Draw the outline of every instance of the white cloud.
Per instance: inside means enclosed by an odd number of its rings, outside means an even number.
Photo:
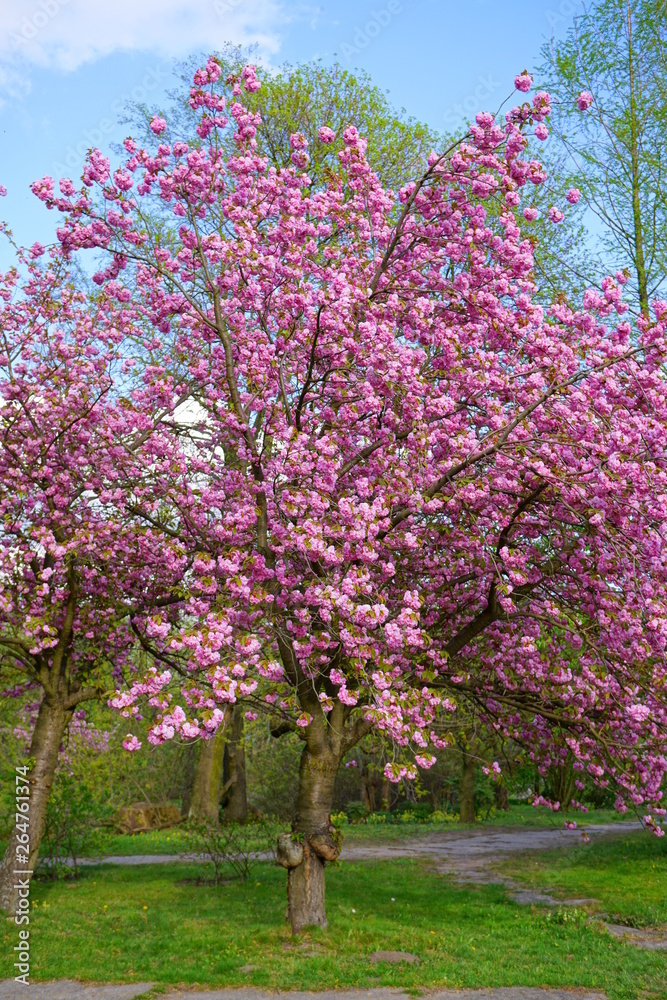
[[[280,30],[290,19],[282,0],[124,0],[0,0],[0,90],[7,92],[25,89],[30,65],[72,72],[83,64],[122,51],[150,50],[165,56],[181,57],[195,50],[210,51],[220,48],[226,42],[246,45],[256,43],[265,59],[280,48]]]

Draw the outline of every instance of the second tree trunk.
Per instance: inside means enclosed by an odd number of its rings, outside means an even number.
[[[229,790],[226,797],[224,812],[227,819],[237,822],[245,822],[248,814],[244,738],[244,720],[243,707],[240,703],[234,706],[231,724],[230,737],[225,750],[225,761],[223,778],[225,786],[229,785]]]
[[[460,794],[460,821],[463,823],[475,823],[474,791],[475,771],[475,760],[470,754],[462,753],[462,768]]]
[[[214,824],[218,824],[218,809],[219,793],[223,769],[223,762],[226,742],[228,734],[224,725],[219,728],[211,739],[201,741],[200,750],[189,809],[189,818],[194,819],[202,819]]]

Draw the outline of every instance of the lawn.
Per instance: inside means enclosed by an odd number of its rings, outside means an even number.
[[[545,852],[523,859],[521,870],[517,872],[509,863],[500,868],[514,878],[536,888],[549,887],[556,898],[591,897],[599,901],[599,905],[590,908],[594,911],[607,913],[612,921],[638,927],[667,925],[667,837],[658,839],[647,833],[639,831],[577,847],[565,852]]]
[[[164,985],[179,983],[213,987],[250,985],[261,988],[318,990],[330,988],[387,986],[418,987],[566,986],[605,991],[611,1000],[658,1000],[667,996],[667,965],[664,954],[642,951],[611,938],[598,923],[555,924],[547,919],[547,911],[513,904],[500,886],[460,888],[419,861],[395,860],[369,863],[344,863],[327,870],[329,926],[293,940],[285,923],[285,874],[265,862],[257,867],[251,882],[216,886],[196,884],[190,879],[205,872],[204,866],[176,864],[130,868],[99,866],[88,868],[76,883],[34,883],[32,894],[32,975],[34,979],[69,978],[102,981],[151,981]],[[645,886],[648,872],[659,871],[662,884],[654,890],[666,896],[664,848],[652,839],[627,858],[607,854],[609,885],[616,865],[628,876],[624,891],[631,901],[633,872],[636,886]],[[371,965],[367,955],[377,950],[406,950],[419,956],[419,965]],[[1,928],[5,939],[0,954],[0,977],[11,976],[16,927]],[[572,867],[554,857],[544,872],[569,872]],[[605,863],[598,844],[594,863],[587,871]]]

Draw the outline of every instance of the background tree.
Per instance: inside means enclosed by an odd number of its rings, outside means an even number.
[[[554,99],[551,127],[567,153],[574,186],[582,192],[584,202],[594,219],[588,244],[599,241],[612,268],[625,267],[632,276],[632,288],[641,312],[648,316],[649,303],[662,287],[667,265],[667,206],[665,182],[665,136],[667,132],[667,20],[664,4],[648,0],[597,0],[576,17],[566,38],[544,46],[540,77]]]
[[[123,352],[124,313],[103,296],[92,302],[73,285],[62,255],[54,251],[44,264],[44,248],[35,244],[30,252],[19,251],[17,267],[0,277],[0,664],[4,695],[36,698],[38,703],[26,761],[30,766],[30,818],[28,871],[34,870],[39,852],[49,798],[62,742],[77,707],[113,691],[136,646],[132,615],[140,616],[171,592],[184,567],[184,555],[148,527],[135,521],[126,504],[142,465],[141,445],[152,428],[136,419],[130,399],[118,399],[116,385],[131,376],[132,358]],[[0,869],[0,908],[13,909],[16,859],[21,840],[15,826]]]
[[[223,804],[226,818],[231,821],[240,822],[245,822],[248,815],[247,784],[244,729],[244,720],[245,706],[241,703],[237,703],[233,710],[229,736],[225,749],[224,770],[224,784],[225,790]]]
[[[217,826],[219,817],[219,803],[225,756],[229,734],[229,728],[231,721],[231,708],[225,710],[225,718],[213,736],[209,739],[199,740],[199,751],[188,815],[192,819],[203,819]]]
[[[261,83],[261,89],[246,95],[247,107],[260,116],[256,134],[257,149],[278,171],[292,167],[290,136],[299,131],[308,139],[311,152],[308,174],[313,187],[326,185],[331,171],[331,149],[322,148],[317,138],[319,129],[326,124],[340,137],[345,127],[353,124],[367,139],[367,158],[385,187],[397,189],[425,168],[429,154],[444,145],[444,136],[391,104],[387,93],[378,88],[364,70],[349,71],[337,63],[329,66],[318,61],[294,66],[286,63],[276,74],[257,67],[257,78]],[[198,142],[196,130],[200,120],[196,109],[192,109],[185,98],[199,62],[195,56],[181,70],[181,85],[171,92],[171,104],[166,112],[174,127],[194,145]],[[219,93],[230,101],[234,85],[227,78],[239,78],[244,66],[252,61],[252,50],[229,45],[215,55],[222,71],[218,83]],[[135,135],[150,136],[150,122],[157,110],[143,105],[130,109],[128,120]],[[221,137],[222,148],[229,157],[236,151],[233,134]]]

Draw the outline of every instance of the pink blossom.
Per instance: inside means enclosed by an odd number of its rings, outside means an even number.
[[[242,71],[242,77],[244,88],[247,92],[254,92],[260,89],[261,85],[256,76],[256,67],[252,65],[245,65]]]
[[[322,143],[327,144],[332,143],[335,139],[335,133],[329,126],[324,126],[319,129],[318,134],[319,139]]]
[[[548,211],[548,216],[550,220],[554,223],[559,223],[563,220],[564,216],[563,212],[555,206],[551,206]]]
[[[593,95],[586,91],[582,91],[579,95],[577,99],[577,106],[580,111],[588,110],[593,101]]]
[[[525,69],[521,74],[517,75],[514,79],[515,88],[519,91],[525,93],[530,90],[532,83],[532,77]]]
[[[539,123],[534,130],[534,134],[538,139],[543,141],[547,139],[549,135],[549,130],[543,123]]]
[[[536,208],[532,207],[526,207],[523,211],[523,215],[526,220],[530,222],[533,221],[539,217],[539,212]]]
[[[128,751],[135,751],[141,748],[141,743],[136,736],[132,734],[128,734],[128,735],[123,742],[123,747]]]
[[[308,141],[302,132],[295,132],[290,135],[290,145],[293,150],[305,150],[308,145]]]
[[[166,129],[167,123],[165,119],[159,116],[154,116],[150,122],[150,127],[154,134],[159,135],[163,133]]]
[[[566,196],[566,200],[571,204],[577,204],[580,199],[581,195],[581,191],[576,188],[570,188],[567,192]]]

